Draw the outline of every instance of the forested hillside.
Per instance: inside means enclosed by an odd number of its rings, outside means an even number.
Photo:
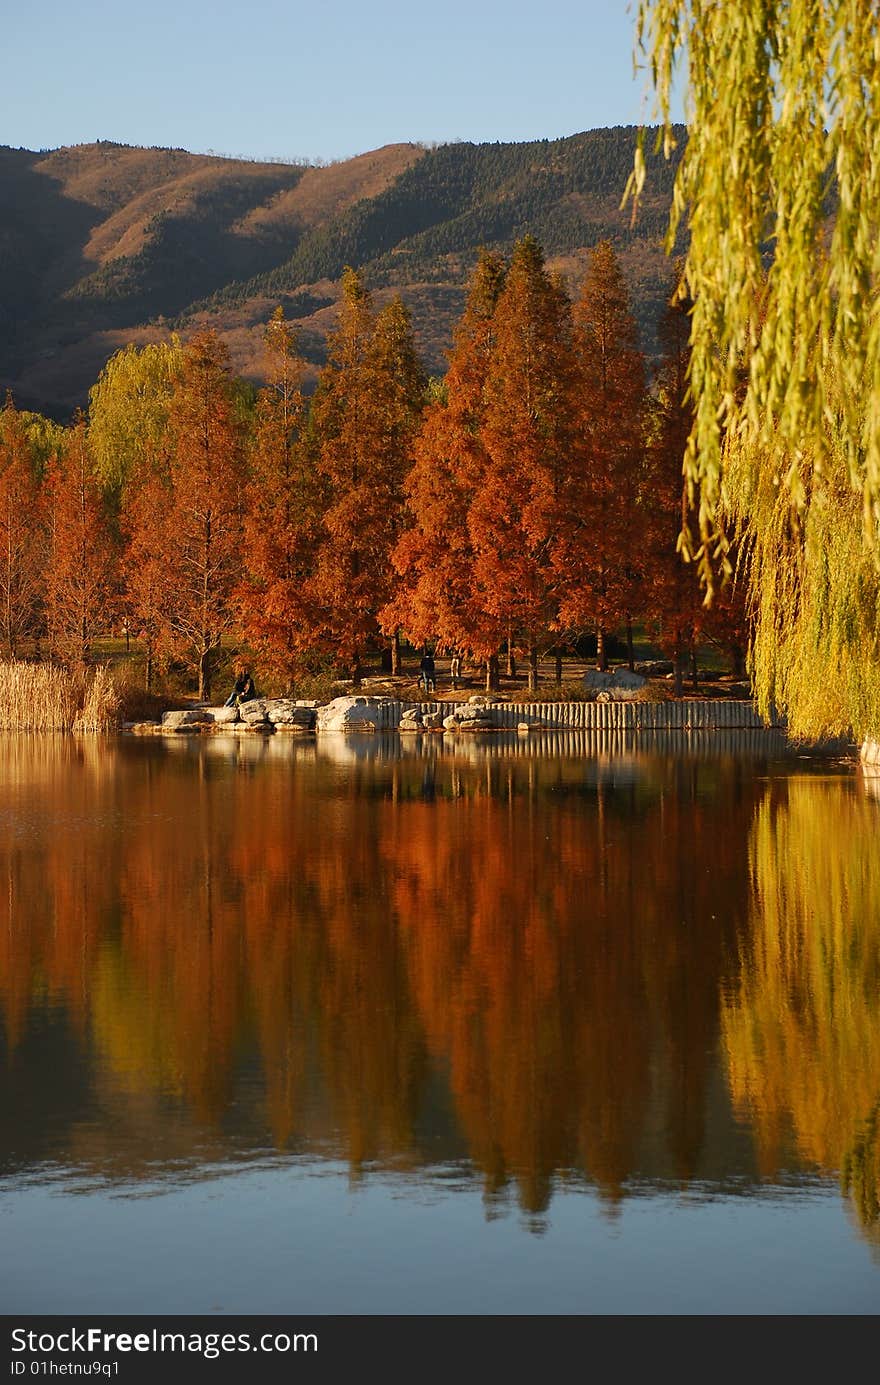
[[[85,398],[88,387],[110,354],[128,341],[143,343],[210,324],[225,334],[238,372],[258,378],[262,325],[276,304],[301,325],[303,354],[316,366],[323,359],[325,336],[334,323],[338,279],[346,263],[360,268],[381,302],[383,290],[399,290],[413,313],[417,341],[429,370],[440,371],[479,246],[508,251],[516,239],[531,232],[545,245],[552,266],[564,273],[574,293],[584,276],[587,250],[604,236],[612,238],[626,274],[647,352],[654,353],[653,330],[670,272],[661,245],[673,169],[658,160],[635,227],[619,203],[632,162],[635,130],[617,127],[558,140],[513,144],[394,145],[329,166],[269,164],[106,143],[42,152],[0,149],[0,384],[13,389],[19,402],[64,416]]]

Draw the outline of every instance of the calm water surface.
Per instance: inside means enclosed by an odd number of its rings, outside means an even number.
[[[2,1312],[483,1313],[875,1313],[880,1306],[880,804],[853,769],[791,756],[773,735],[618,737],[562,733],[477,739],[356,737],[84,741],[6,736],[0,744],[0,1298]]]

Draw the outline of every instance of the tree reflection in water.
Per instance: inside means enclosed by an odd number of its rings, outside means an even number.
[[[480,1176],[490,1208],[512,1189],[538,1226],[558,1181],[590,1181],[611,1210],[643,1186],[750,1188],[762,1176],[839,1172],[865,1222],[875,1221],[880,1032],[877,1003],[880,870],[868,846],[878,810],[851,782],[765,772],[780,743],[753,739],[751,758],[729,742],[690,737],[687,757],[630,737],[625,744],[553,736],[463,743],[433,737],[404,747],[386,738],[158,743],[7,739],[2,784],[0,976],[6,1098],[33,1095],[0,1150],[5,1168],[29,1168],[42,1158],[125,1181],[269,1154],[346,1158],[353,1178],[383,1166],[410,1178]],[[57,1074],[69,1071],[69,1100],[59,1100]]]

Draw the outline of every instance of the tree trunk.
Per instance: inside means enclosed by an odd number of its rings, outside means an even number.
[[[145,673],[145,690],[149,693],[152,687],[153,673],[153,657],[152,644],[148,642],[146,648]]]
[[[500,685],[499,668],[499,662],[497,654],[491,656],[487,659],[485,664],[486,672],[485,691],[488,693],[493,692],[498,690]]]
[[[528,689],[530,693],[536,693],[538,686],[538,652],[535,644],[530,644],[528,650]]]
[[[597,669],[601,671],[607,671],[608,663],[604,630],[601,627],[597,629]]]
[[[397,677],[400,673],[400,643],[399,630],[395,629],[391,644],[391,671],[392,677]]]
[[[730,647],[730,652],[732,663],[732,673],[735,678],[742,679],[746,677],[746,658],[745,651],[742,646],[735,644]]]
[[[693,647],[690,652],[691,673],[693,690],[696,692],[699,688],[697,659],[696,652]]]
[[[627,616],[626,625],[627,638],[628,666],[630,671],[634,671],[634,649],[632,623],[631,619]]]
[[[360,688],[362,679],[362,673],[359,655],[359,650],[354,650],[350,665],[350,678],[355,688]]]
[[[556,650],[555,657],[555,681],[557,686],[561,686],[563,678],[563,662],[561,650]]]
[[[507,643],[507,676],[511,678],[516,677],[516,663],[513,649],[512,634],[512,627],[508,624]]]
[[[203,648],[200,655],[199,666],[198,699],[204,702],[209,701],[211,690],[211,670],[210,666],[211,648]]]

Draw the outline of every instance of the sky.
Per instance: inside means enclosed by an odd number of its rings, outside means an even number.
[[[0,95],[0,144],[41,149],[102,139],[259,158],[338,160],[392,142],[505,141],[558,137],[601,126],[637,124],[652,117],[645,73],[633,74],[635,17],[629,0],[446,0],[441,6],[380,0],[154,0],[145,7],[104,0],[43,0],[39,6],[16,5],[4,18],[4,69]]]

